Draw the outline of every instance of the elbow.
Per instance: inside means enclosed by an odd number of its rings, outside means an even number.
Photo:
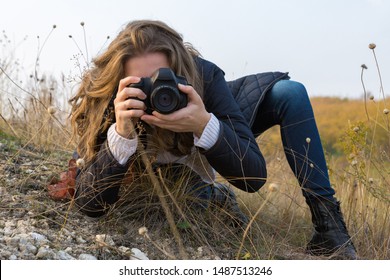
[[[266,178],[259,178],[257,179],[251,180],[247,180],[245,183],[246,186],[245,191],[249,193],[253,193],[259,191],[261,187],[263,187],[266,182]]]
[[[231,180],[230,183],[231,183],[238,188],[246,192],[250,193],[254,193],[260,190],[260,189],[266,182],[266,176],[263,176],[259,177],[253,177],[249,178],[249,177],[239,180]]]
[[[266,182],[267,178],[267,171],[265,162],[263,158],[262,157],[261,163],[257,168],[257,170],[256,175],[252,176],[251,177],[249,180],[246,180],[246,186],[247,184],[246,190],[247,192],[252,193],[259,191],[261,187],[263,187]]]
[[[89,202],[83,199],[79,198],[75,198],[75,204],[80,212],[85,215],[89,217],[96,218],[103,216],[107,211],[108,210],[104,208],[99,205],[90,201]]]
[[[95,218],[100,217],[107,213],[108,209],[107,203],[104,203],[101,198],[97,194],[93,195],[87,195],[87,193],[91,193],[93,191],[84,189],[80,186],[78,186],[77,188],[76,186],[76,191],[74,196],[74,200],[75,204],[80,212],[86,216]]]
[[[88,210],[84,208],[79,208],[82,213],[87,216],[93,218],[97,218],[102,217],[105,213],[105,211],[99,210]]]
[[[265,164],[261,164],[261,165],[257,167],[251,175],[245,174],[246,175],[242,177],[244,179],[238,180],[233,180],[232,182],[235,186],[244,191],[249,193],[253,193],[259,191],[261,187],[263,187],[266,182],[267,178],[267,172]]]

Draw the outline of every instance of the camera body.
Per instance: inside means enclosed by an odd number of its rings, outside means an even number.
[[[175,75],[173,71],[169,68],[160,68],[150,77],[144,77],[137,83],[130,84],[129,87],[139,88],[146,94],[147,98],[143,101],[147,107],[145,111],[147,114],[151,114],[154,110],[163,114],[169,114],[187,106],[188,102],[187,94],[181,92],[178,88],[178,82],[184,85],[188,84],[185,77]]]

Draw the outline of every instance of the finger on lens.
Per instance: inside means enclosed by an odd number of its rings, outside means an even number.
[[[136,109],[145,110],[146,108],[145,103],[143,101],[133,98],[128,98],[124,103],[125,107],[128,109]]]
[[[142,100],[146,99],[146,95],[141,89],[137,88],[130,87],[126,87],[124,90],[125,93],[128,98],[130,97],[142,99]]]
[[[192,86],[188,85],[178,84],[179,90],[186,94],[190,97],[193,96],[196,91],[195,90]]]
[[[133,83],[137,83],[141,80],[139,79],[141,78],[133,76],[129,76],[124,78],[119,81],[119,91],[131,84]]]
[[[120,113],[122,118],[139,118],[145,114],[146,113],[142,110],[130,110],[126,111],[123,111]]]

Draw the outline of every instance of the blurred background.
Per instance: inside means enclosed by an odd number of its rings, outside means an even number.
[[[379,97],[378,77],[375,71],[375,64],[367,47],[369,43],[376,43],[383,76],[390,76],[390,56],[384,54],[390,47],[390,19],[390,1],[380,0],[330,0],[324,1],[296,0],[292,1],[286,0],[269,1],[261,0],[189,0],[185,1],[173,0],[141,0],[83,1],[71,0],[61,1],[39,0],[34,1],[22,0],[6,1],[2,0],[2,14],[0,18],[0,27],[3,34],[1,40],[2,45],[8,41],[8,49],[0,48],[0,59],[4,60],[11,49],[20,66],[20,72],[28,77],[35,67],[38,53],[40,70],[51,75],[79,75],[79,65],[92,58],[109,43],[106,36],[114,37],[128,21],[136,19],[155,19],[164,21],[182,34],[185,40],[192,43],[202,54],[205,58],[218,64],[225,72],[228,80],[252,73],[277,70],[290,72],[292,78],[305,84],[311,96],[333,96],[353,98],[361,98],[363,92],[360,80],[361,63],[367,64],[368,70],[365,75],[367,89]],[[51,31],[53,24],[57,26],[44,45],[45,39]],[[81,21],[85,23],[84,30],[80,25]]]

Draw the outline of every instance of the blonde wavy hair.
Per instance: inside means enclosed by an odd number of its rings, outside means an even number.
[[[184,42],[182,36],[173,29],[161,21],[139,20],[128,23],[125,27],[111,43],[105,52],[94,59],[92,67],[84,73],[80,86],[76,94],[70,101],[72,107],[71,122],[74,137],[78,143],[78,153],[87,162],[93,161],[101,143],[98,142],[99,135],[106,133],[111,123],[115,121],[107,115],[107,108],[113,96],[116,92],[120,80],[125,77],[125,64],[128,59],[147,53],[160,52],[167,55],[170,67],[176,74],[186,77],[187,81],[194,86],[199,95],[203,95],[203,86],[194,58],[200,54],[190,44]],[[193,145],[193,138],[192,133],[178,133],[158,128],[151,131],[153,146],[157,149],[167,150],[176,155],[182,155],[189,154]]]

